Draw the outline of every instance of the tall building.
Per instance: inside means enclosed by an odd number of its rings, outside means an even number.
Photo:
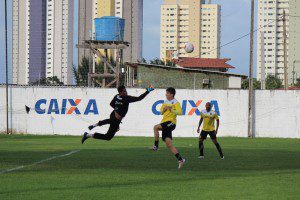
[[[300,20],[297,13],[300,7],[300,1],[294,0],[258,0],[258,27],[259,29],[257,38],[257,78],[261,80],[263,74],[268,75],[274,75],[284,81],[284,40],[283,33],[284,29],[283,22],[283,12],[285,9],[286,15],[287,46],[288,78],[288,83],[292,85],[293,77],[296,81],[296,73],[300,78],[300,61],[299,57],[300,53]]]
[[[46,67],[46,77],[51,77],[56,76],[65,84],[71,84],[72,82],[73,51],[73,20],[74,4],[73,0],[47,0],[47,34]]]
[[[220,46],[220,6],[211,4],[207,5],[205,4],[205,0],[200,0],[196,1],[192,0],[165,0],[165,4],[161,6],[161,35],[160,58],[164,60],[170,59],[170,54],[176,52],[178,57],[186,57],[209,58],[219,58],[220,55],[218,47]],[[193,43],[194,49],[193,53],[186,53],[184,49],[186,43]]]
[[[93,8],[95,7],[95,3],[93,1],[89,0],[79,0],[78,3],[78,30],[78,44],[84,44],[82,43],[86,40],[90,40],[92,38],[93,24],[93,20],[95,13],[97,9]],[[83,57],[88,58],[90,55],[90,49],[78,48],[78,63],[80,64],[82,59],[85,58]]]
[[[295,84],[297,80],[297,78],[300,78],[300,19],[299,15],[300,5],[300,1],[298,0],[290,0],[289,21],[290,28],[289,35],[289,42],[288,66],[288,70],[289,84]]]
[[[221,32],[221,9],[220,5],[214,4],[202,4],[201,9],[201,57],[204,58],[220,58],[220,52]]]
[[[73,0],[27,0],[21,1],[17,0],[13,0],[13,10],[12,14],[13,18],[12,29],[12,76],[14,84],[29,84],[37,81],[42,78],[57,76],[65,84],[71,84],[72,80],[73,38]]]
[[[129,47],[124,50],[123,53],[123,58],[124,62],[135,62],[140,61],[142,60],[143,38],[143,0],[123,0],[123,9],[122,14],[123,12],[122,18],[126,19],[125,20],[125,25],[124,40],[130,43]]]
[[[131,43],[130,46],[123,51],[123,59],[126,63],[131,61],[135,62],[142,59],[142,43],[143,21],[143,0],[79,0],[79,25],[78,36],[79,38],[79,44],[83,43],[83,38],[88,39],[91,37],[87,36],[87,32],[94,32],[94,26],[93,22],[94,18],[98,17],[109,16],[114,16],[126,19],[125,20],[124,40]],[[79,63],[84,55],[86,55],[83,50],[79,50]],[[114,54],[109,51],[109,54]],[[90,10],[94,10],[91,13]]]
[[[25,84],[32,83],[46,76],[45,69],[46,63],[46,13],[46,0],[27,0],[21,1],[17,0],[13,0],[13,6],[12,35],[12,80],[14,84]]]

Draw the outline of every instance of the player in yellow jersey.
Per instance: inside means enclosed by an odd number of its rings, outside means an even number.
[[[158,150],[159,136],[159,131],[162,131],[162,138],[166,145],[175,156],[177,158],[178,162],[178,168],[180,169],[183,165],[185,163],[185,159],[181,157],[181,156],[177,150],[172,144],[172,132],[176,127],[177,119],[177,115],[182,115],[182,109],[180,103],[174,98],[177,91],[173,88],[171,87],[166,89],[166,96],[167,100],[165,100],[160,110],[160,111],[163,116],[163,118],[160,124],[154,126],[154,133],[155,141],[152,150],[156,151]]]
[[[204,158],[204,145],[203,143],[204,141],[207,137],[207,135],[210,135],[211,140],[212,140],[216,147],[219,153],[221,158],[224,159],[224,156],[221,148],[218,142],[217,141],[217,135],[220,123],[219,118],[216,112],[212,110],[211,109],[211,103],[209,102],[205,105],[206,109],[202,111],[201,112],[201,116],[198,127],[197,132],[200,133],[200,137],[199,146],[200,154],[199,158],[202,159]],[[202,123],[203,121],[203,125],[201,133],[200,132],[200,127]],[[215,126],[215,120],[217,123],[216,129]]]

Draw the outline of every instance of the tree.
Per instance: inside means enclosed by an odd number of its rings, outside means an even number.
[[[141,58],[143,59],[137,61],[138,63],[142,63],[147,64],[147,62],[145,58]]]
[[[297,78],[296,81],[295,86],[300,87],[300,78]]]
[[[90,63],[88,58],[82,58],[80,65],[79,64],[77,69],[74,65],[73,68],[73,72],[77,86],[88,86],[88,79],[89,69]],[[95,72],[98,74],[102,74],[104,71],[104,66],[103,62],[99,62],[95,64]],[[100,81],[100,78],[95,78],[93,80],[96,86],[101,86],[99,85]],[[113,62],[112,59],[111,62]]]
[[[86,86],[88,85],[88,81],[89,65],[89,61],[86,57],[82,58],[81,62],[77,69],[75,68],[77,67],[73,66],[73,72],[75,79],[77,87],[78,86]]]
[[[165,63],[164,61],[158,58],[156,58],[152,60],[151,59],[150,64],[157,65],[164,65],[168,66],[175,67],[176,65],[173,61],[169,60]]]
[[[261,82],[254,78],[253,81],[253,88],[254,90],[258,90],[261,89]],[[244,80],[242,83],[242,87],[241,85],[242,89],[248,89],[249,87],[249,79]]]
[[[268,75],[266,79],[266,89],[272,90],[281,88],[283,87],[282,83],[282,80],[281,80],[277,77],[273,75]]]
[[[162,59],[156,58],[152,60],[150,60],[150,64],[157,65],[165,65],[164,61],[160,60]]]
[[[39,80],[33,83],[33,85],[63,85],[64,83],[60,81],[58,77],[57,76],[53,76],[53,77],[42,78]]]

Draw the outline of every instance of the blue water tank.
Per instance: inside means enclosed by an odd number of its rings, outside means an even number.
[[[124,32],[125,20],[121,18],[117,17],[109,16],[105,16],[103,17],[94,19],[95,33],[95,40],[102,41],[124,41]]]

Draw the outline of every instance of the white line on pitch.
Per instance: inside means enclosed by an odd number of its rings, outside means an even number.
[[[0,174],[3,174],[12,172],[25,168],[34,166],[38,164],[39,164],[52,160],[59,158],[60,158],[64,157],[69,156],[76,153],[80,151],[81,150],[74,150],[70,152],[68,152],[68,153],[56,156],[49,157],[49,158],[38,161],[28,165],[24,165],[16,167],[11,169],[0,171]]]

